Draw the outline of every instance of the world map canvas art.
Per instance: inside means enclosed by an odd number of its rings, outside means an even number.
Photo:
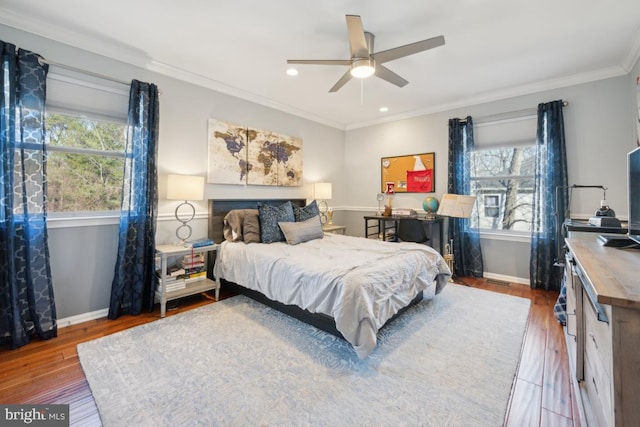
[[[245,185],[301,186],[303,166],[302,139],[263,130],[254,129],[210,118],[208,130],[208,183]]]

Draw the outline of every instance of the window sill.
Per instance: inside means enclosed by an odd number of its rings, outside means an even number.
[[[508,233],[496,231],[480,231],[480,238],[487,240],[496,240],[527,243],[530,243],[531,239],[530,234],[521,233]]]
[[[49,216],[47,218],[47,227],[51,229],[96,226],[115,225],[119,225],[119,213],[114,214],[95,216],[67,216],[63,217]]]

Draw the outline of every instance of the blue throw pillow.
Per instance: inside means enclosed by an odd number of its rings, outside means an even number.
[[[315,200],[310,203],[304,207],[293,206],[293,209],[296,222],[301,222],[320,215],[319,209]]]
[[[279,206],[275,206],[258,203],[258,208],[260,224],[260,235],[262,243],[270,243],[282,241],[286,240],[277,222],[294,222],[295,220],[292,204],[289,201]]]

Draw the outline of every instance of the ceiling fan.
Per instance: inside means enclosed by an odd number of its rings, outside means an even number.
[[[384,63],[440,46],[445,44],[444,36],[439,36],[383,51],[374,53],[374,35],[363,30],[361,17],[357,15],[346,15],[350,46],[351,58],[344,60],[287,60],[288,64],[342,65],[351,67],[334,85],[328,92],[336,92],[353,77],[360,78],[366,78],[374,75],[399,87],[404,87],[408,81],[382,65]]]

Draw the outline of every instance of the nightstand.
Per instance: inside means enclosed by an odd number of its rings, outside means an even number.
[[[346,226],[337,225],[333,224],[329,225],[330,224],[324,224],[322,228],[325,233],[345,234],[346,230]]]
[[[212,245],[195,248],[173,245],[156,245],[156,252],[160,259],[160,270],[158,273],[158,284],[155,293],[155,301],[160,303],[161,311],[161,317],[164,317],[166,313],[166,302],[183,297],[215,289],[215,300],[219,301],[220,283],[218,276],[213,281],[206,276],[206,272],[213,271],[217,258],[219,245],[214,244]],[[206,268],[204,275],[193,274],[197,277],[186,277],[172,278],[168,273],[168,257],[194,256],[199,254],[204,254]],[[213,265],[208,265],[206,260],[208,253],[213,251]]]

